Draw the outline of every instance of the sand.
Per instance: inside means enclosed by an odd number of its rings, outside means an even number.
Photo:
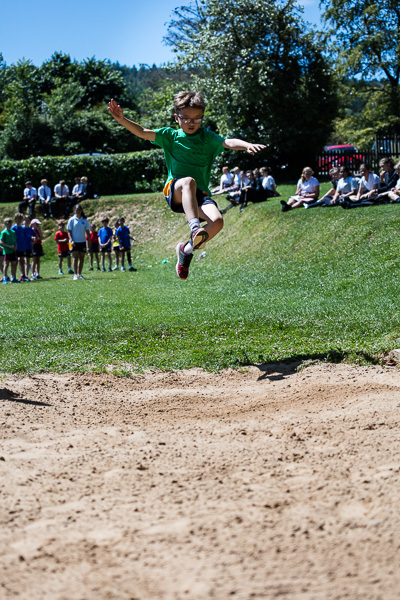
[[[176,373],[151,372],[128,379],[104,374],[40,375],[29,377],[6,376],[0,384],[0,598],[63,600],[111,599],[122,600],[246,599],[334,600],[398,600],[400,596],[400,370],[396,367],[357,367],[342,365],[316,364],[298,371],[295,365],[254,366],[242,372],[226,371],[217,375],[195,370]]]

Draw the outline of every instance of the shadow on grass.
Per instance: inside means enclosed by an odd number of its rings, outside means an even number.
[[[0,389],[0,401],[8,401],[33,406],[42,406],[42,407],[46,406],[50,407],[54,405],[47,403],[38,401],[34,401],[28,400],[19,396],[15,393],[7,389],[3,388],[4,389]]]
[[[253,366],[259,369],[262,373],[257,381],[268,379],[271,381],[281,380],[298,372],[301,367],[305,367],[315,362],[339,363],[344,362],[347,358],[351,357],[353,363],[355,358],[361,359],[364,362],[370,364],[379,364],[379,360],[375,357],[367,353],[361,352],[355,354],[346,352],[336,351],[331,351],[327,353],[297,355],[283,360],[279,362],[265,363],[256,364],[251,362],[243,366]]]

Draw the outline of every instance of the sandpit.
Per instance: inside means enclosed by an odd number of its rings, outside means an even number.
[[[1,438],[0,461],[0,598],[63,600],[150,600],[257,599],[288,598],[292,600],[397,600],[400,596],[400,427],[400,371],[396,368],[317,364],[298,371],[294,365],[254,366],[242,372],[226,371],[217,375],[196,370],[174,373],[151,372],[128,379],[105,374],[40,375],[29,377],[6,376],[0,384]]]

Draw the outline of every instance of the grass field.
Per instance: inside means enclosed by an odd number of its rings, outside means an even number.
[[[182,369],[196,366],[211,370],[282,360],[320,360],[362,362],[378,362],[385,353],[399,346],[400,336],[398,235],[400,230],[400,205],[390,205],[345,211],[340,208],[301,209],[284,214],[280,212],[279,198],[257,205],[251,205],[241,214],[234,208],[226,214],[224,231],[207,246],[205,259],[193,261],[189,279],[182,283],[175,274],[175,245],[187,237],[187,226],[182,216],[171,213],[160,194],[111,197],[83,203],[89,219],[100,223],[100,217],[123,215],[137,240],[132,252],[137,273],[88,272],[88,261],[84,268],[85,281],[73,281],[71,276],[58,276],[54,222],[45,222],[45,256],[42,269],[43,281],[17,285],[1,285],[0,319],[2,351],[1,371],[19,373],[107,370],[123,375],[147,369]],[[16,205],[0,205],[0,216],[13,215]],[[285,199],[293,192],[294,186],[279,186]]]

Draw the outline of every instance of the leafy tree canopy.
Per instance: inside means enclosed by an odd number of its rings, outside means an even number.
[[[336,100],[333,81],[329,66],[311,31],[307,30],[294,0],[227,0],[222,3],[218,0],[200,0],[188,6],[176,9],[169,30],[167,41],[177,53],[177,69],[197,69],[191,79],[192,85],[203,91],[208,99],[210,117],[222,134],[239,136],[267,144],[269,149],[267,155],[269,160],[283,163],[288,162],[297,169],[305,160],[310,159],[322,148],[331,129],[331,123],[336,112]]]

